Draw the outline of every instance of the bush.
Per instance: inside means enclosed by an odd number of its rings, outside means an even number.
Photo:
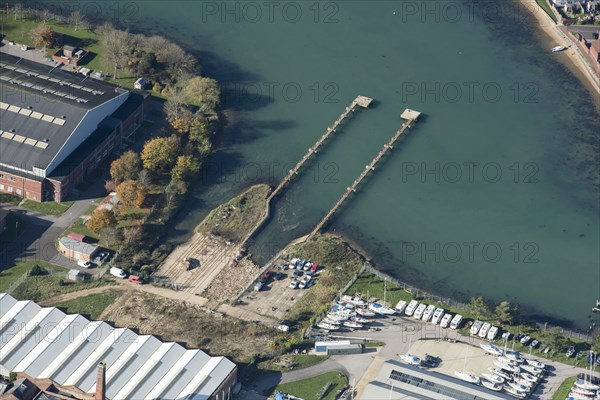
[[[37,264],[35,264],[31,269],[29,272],[28,276],[40,276],[45,275],[48,273],[46,269]]]

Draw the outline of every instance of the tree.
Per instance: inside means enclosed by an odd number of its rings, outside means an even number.
[[[600,354],[600,334],[598,334],[592,343],[592,347],[591,348],[596,354]]]
[[[506,324],[511,325],[514,320],[516,309],[507,301],[503,301],[497,305],[494,311],[495,318],[499,324]]]
[[[473,317],[477,319],[489,317],[490,311],[488,305],[483,297],[472,297],[470,302],[467,306],[467,310],[473,315]]]
[[[98,28],[98,32],[100,37],[100,41],[103,49],[102,54],[104,64],[109,68],[113,69],[114,78],[117,78],[117,70],[122,69],[126,64],[126,60],[132,45],[132,38],[129,32],[116,29],[109,23],[105,23]]]
[[[115,227],[109,226],[101,229],[99,235],[101,240],[109,246],[113,246],[119,244],[123,238],[121,232]]]
[[[51,26],[44,24],[40,24],[33,28],[30,33],[33,45],[36,47],[52,47],[56,40],[56,34],[54,30]]]
[[[115,191],[117,186],[117,182],[114,180],[109,180],[105,181],[104,187],[106,191],[106,192],[110,193]]]
[[[157,138],[147,141],[144,146],[141,156],[144,168],[154,172],[164,171],[170,169],[176,162],[179,145],[179,138],[175,136],[171,136],[167,138]]]
[[[220,101],[220,94],[221,94],[219,85],[217,81],[213,79],[205,77],[194,77],[189,80],[185,88],[185,94],[187,99],[191,102],[200,106],[203,106],[205,111],[209,112],[213,112],[216,108]]]
[[[553,327],[542,331],[541,336],[541,340],[545,346],[549,348],[554,352],[559,352],[565,349],[565,342],[564,338],[561,333],[561,329],[558,327]]]
[[[71,24],[74,25],[76,31],[81,27],[85,26],[87,22],[84,15],[78,10],[74,10],[70,15],[69,19]]]
[[[44,268],[37,264],[35,264],[30,270],[28,275],[31,276],[41,276],[47,274],[47,272]]]
[[[120,158],[116,160],[111,163],[110,172],[113,179],[118,182],[122,182],[128,180],[133,180],[137,178],[139,174],[142,169],[142,163],[139,155],[132,151],[126,151]]]
[[[171,174],[173,181],[182,181],[186,182],[195,175],[199,171],[200,167],[200,163],[193,156],[189,155],[178,156],[175,167],[172,169]]]
[[[206,138],[207,138],[209,131],[208,125],[205,120],[202,116],[196,116],[192,121],[189,128],[189,140],[193,142],[200,142]]]
[[[117,196],[121,204],[127,207],[135,206],[140,207],[142,206],[147,194],[147,190],[145,185],[137,181],[130,180],[122,183],[118,186],[116,190]]]
[[[143,184],[147,186],[151,184],[151,179],[149,171],[145,169],[143,169],[139,172],[138,177],[138,181]]]
[[[183,107],[180,111],[175,118],[170,118],[169,122],[171,126],[175,131],[176,133],[180,134],[184,134],[189,131],[192,122],[194,118],[193,114],[187,107]]]
[[[96,209],[92,214],[91,217],[87,223],[87,227],[94,233],[99,234],[102,229],[108,227],[115,227],[117,223],[116,217],[112,211],[104,208]]]
[[[43,24],[47,24],[50,19],[51,19],[51,15],[48,9],[43,9],[41,12],[39,17]]]

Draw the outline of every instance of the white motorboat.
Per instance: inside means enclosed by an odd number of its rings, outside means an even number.
[[[545,364],[540,362],[536,360],[529,359],[525,359],[525,362],[529,365],[533,366],[533,367],[541,369],[545,369]]]
[[[483,324],[483,322],[479,320],[475,320],[471,326],[470,331],[471,335],[477,335]]]
[[[490,343],[488,343],[482,342],[481,344],[480,342],[480,347],[487,353],[489,353],[495,356],[500,356],[504,353],[501,349]]]
[[[408,305],[405,310],[405,315],[410,316],[412,316],[419,304],[416,300],[412,300]]]
[[[440,323],[444,315],[444,311],[445,312],[443,308],[436,308],[436,309],[431,320],[431,323],[436,324]]]
[[[487,339],[491,341],[495,340],[498,334],[499,330],[499,328],[495,326],[492,326],[489,331],[487,335]]]
[[[343,295],[342,297],[341,295],[341,300],[345,302],[355,306],[360,307],[366,306],[367,303],[358,296],[354,296],[354,297],[347,295]]]
[[[407,302],[403,300],[400,300],[397,304],[395,308],[398,313],[401,314],[403,313],[407,306]]]
[[[365,318],[357,317],[353,317],[352,320],[359,323],[363,324],[367,324],[371,321]]]
[[[484,378],[488,381],[497,384],[502,384],[506,381],[505,380],[503,377],[493,374],[487,373],[483,373],[482,376]]]
[[[455,330],[459,328],[461,324],[463,319],[462,315],[458,314],[456,314],[453,318],[450,323],[450,328]]]
[[[422,317],[422,321],[427,322],[431,319],[436,308],[434,305],[429,305],[424,312]]]
[[[531,382],[519,377],[516,377],[513,382],[524,386],[528,388],[528,389],[530,392],[533,386],[535,384]]]
[[[510,386],[506,385],[503,386],[504,391],[515,397],[520,398],[524,398],[528,395],[527,394],[517,390]]]
[[[337,304],[339,305],[335,305],[331,308],[331,312],[340,315],[346,316],[348,317],[356,315],[356,311],[353,309],[346,308],[345,305],[343,305]]]
[[[440,325],[442,328],[446,328],[449,326],[452,319],[453,315],[448,313],[444,315],[440,323]]]
[[[375,302],[370,304],[368,308],[373,312],[374,312],[381,315],[391,315],[395,314],[395,310],[380,303]]]
[[[600,386],[587,381],[583,379],[579,379],[573,384],[577,387],[588,390],[600,390]]]
[[[483,386],[491,390],[496,391],[501,391],[503,387],[502,384],[500,384],[488,381],[489,380],[482,380],[481,383]]]
[[[366,317],[374,317],[376,314],[366,308],[358,308],[355,310],[357,314]]]
[[[455,371],[454,374],[460,379],[467,382],[475,384],[479,384],[481,380],[480,379],[480,378],[473,374],[469,372],[465,371]]]
[[[321,322],[317,324],[317,328],[318,327],[322,329],[332,331],[332,330],[336,330],[339,328],[336,326],[325,322]]]
[[[518,366],[518,363],[515,361],[503,355],[496,358],[501,362],[502,362],[506,364]]]
[[[527,386],[520,383],[514,382],[508,382],[507,384],[514,389],[520,392],[527,393],[530,389],[531,388]]]
[[[324,318],[323,318],[322,322],[324,322],[328,324],[335,325],[340,325],[341,323],[341,321],[337,321],[327,317],[326,317]]]
[[[343,326],[351,328],[361,328],[364,326],[360,323],[355,321],[345,321],[344,323],[343,321]]]
[[[423,316],[424,313],[427,308],[427,305],[425,304],[420,304],[415,311],[413,315],[413,317],[420,320]]]
[[[491,327],[491,323],[487,322],[483,324],[478,334],[481,338],[486,338],[489,331]]]
[[[594,398],[590,396],[582,395],[572,391],[570,391],[567,400],[575,399],[580,400],[593,400]]]
[[[497,359],[496,358],[493,362],[496,366],[507,371],[512,372],[510,373],[515,373],[519,371],[519,367],[505,363]]]
[[[349,318],[348,316],[342,315],[335,313],[330,312],[330,313],[326,314],[328,315],[326,316],[332,320],[342,322],[348,320]]]
[[[531,383],[536,383],[538,379],[538,378],[527,372],[521,372],[519,375],[521,378]]]
[[[519,364],[524,362],[526,360],[525,359],[521,357],[520,353],[516,351],[511,351],[509,350],[505,352],[504,356],[510,360]]]
[[[400,355],[400,358],[405,362],[408,364],[415,366],[419,366],[421,361],[420,358],[414,355],[408,353],[404,355]]]
[[[540,375],[543,371],[542,369],[536,368],[530,365],[525,364],[520,367],[525,371],[530,373],[531,374],[536,375]]]
[[[564,46],[556,46],[551,49],[552,53],[555,53],[560,52],[566,50],[566,47]]]
[[[571,390],[572,392],[585,396],[594,396],[596,393],[596,391],[585,389],[581,388],[577,386],[573,386]]]
[[[505,380],[512,379],[511,375],[510,373],[506,371],[501,369],[502,368],[489,367],[488,370],[494,374],[505,379]]]

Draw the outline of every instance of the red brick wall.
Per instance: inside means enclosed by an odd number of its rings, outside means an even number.
[[[43,200],[43,186],[42,182],[22,177],[18,175],[3,171],[0,171],[0,192],[12,194],[21,197],[38,201]]]

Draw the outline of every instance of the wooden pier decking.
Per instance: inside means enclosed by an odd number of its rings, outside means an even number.
[[[270,195],[267,201],[269,202],[273,198],[284,188],[299,171],[307,160],[308,161],[312,155],[316,154],[320,147],[329,137],[356,108],[358,106],[364,108],[368,108],[373,101],[373,99],[363,96],[357,96],[334,123],[331,127],[328,127],[325,133],[321,137],[307,152],[302,158],[288,173],[285,177]]]
[[[338,201],[320,221],[306,239],[309,239],[320,231],[329,220],[342,205],[350,195],[350,194],[355,192],[358,187],[370,172],[374,170],[376,165],[393,146],[406,130],[410,128],[412,123],[416,121],[421,114],[420,112],[411,109],[407,109],[402,113],[401,118],[406,120],[406,121],[387,144],[386,143],[373,160],[368,164],[360,175],[346,191]]]

